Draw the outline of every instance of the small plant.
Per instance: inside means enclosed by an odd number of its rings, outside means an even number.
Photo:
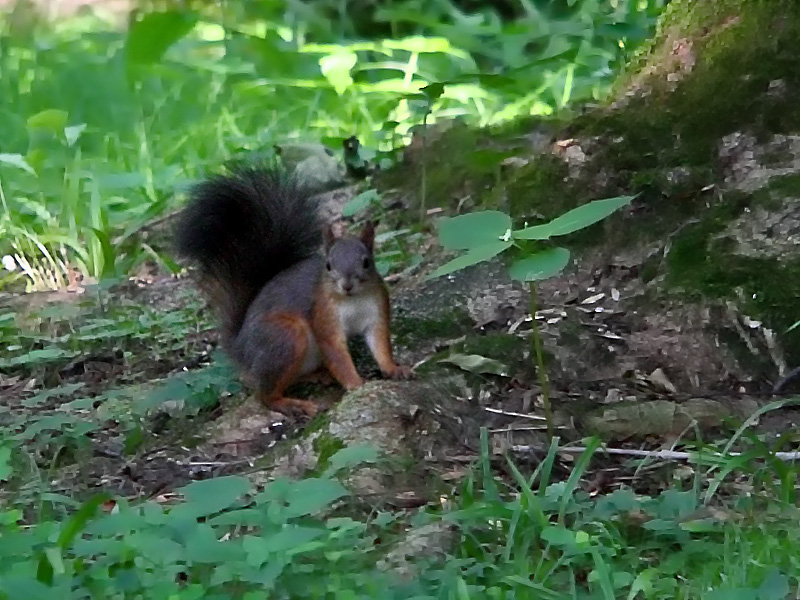
[[[442,219],[438,223],[438,235],[441,245],[447,249],[466,252],[436,269],[428,278],[439,277],[491,259],[513,248],[519,249],[522,255],[509,266],[509,274],[513,279],[528,283],[532,324],[532,354],[535,358],[547,422],[549,438],[553,437],[553,428],[549,392],[549,380],[544,363],[541,338],[536,321],[537,302],[535,282],[555,276],[565,268],[570,258],[570,252],[564,247],[545,247],[544,243],[552,238],[576,232],[598,222],[631,202],[636,196],[622,196],[591,202],[570,211],[546,223],[512,230],[512,218],[502,211],[488,210]]]
[[[417,265],[422,261],[420,255],[413,251],[414,244],[422,235],[407,228],[389,230],[377,235],[375,241],[378,249],[376,253],[376,267],[382,276],[387,275],[393,268],[410,268]],[[356,196],[343,206],[341,213],[343,217],[347,218],[361,215],[369,210],[374,212],[378,221],[383,221],[387,214],[383,201],[378,191],[374,189],[368,189]]]

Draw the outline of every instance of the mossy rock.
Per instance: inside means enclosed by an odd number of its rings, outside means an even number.
[[[270,453],[269,460],[271,467],[253,476],[259,481],[281,476],[298,478],[323,472],[336,452],[346,447],[360,445],[374,448],[380,457],[377,463],[359,469],[348,476],[347,483],[356,496],[366,498],[371,502],[390,501],[399,494],[411,491],[423,497],[439,483],[425,467],[425,457],[439,455],[463,436],[476,436],[478,424],[469,410],[455,398],[454,381],[450,379],[435,383],[428,381],[373,381],[346,395],[328,411],[311,422],[300,438],[284,441]]]

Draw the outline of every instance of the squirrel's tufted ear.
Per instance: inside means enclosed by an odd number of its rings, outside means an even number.
[[[362,242],[371,252],[374,244],[375,230],[375,226],[374,222],[370,220],[366,222],[363,228],[361,233],[360,238]]]
[[[333,227],[331,223],[326,223],[323,228],[324,247],[327,252],[333,244],[336,239],[336,236]]]

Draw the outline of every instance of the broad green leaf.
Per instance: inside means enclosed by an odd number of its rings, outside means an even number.
[[[427,98],[428,102],[432,102],[439,98],[443,93],[445,88],[443,83],[436,82],[438,83],[432,83],[426,86],[420,90],[420,93]]]
[[[544,528],[541,533],[542,539],[555,546],[571,546],[575,545],[575,533],[563,526],[551,525]]]
[[[0,163],[12,166],[26,171],[31,174],[36,175],[35,171],[27,162],[21,154],[16,154],[0,153]]]
[[[0,592],[10,600],[27,600],[35,598],[45,600],[54,599],[58,597],[63,598],[63,593],[31,577],[20,574],[10,574],[4,575],[0,580]]]
[[[344,469],[355,467],[365,463],[374,463],[378,458],[378,452],[374,447],[362,444],[357,444],[343,448],[330,457],[326,471],[326,476],[330,476]]]
[[[468,372],[479,374],[492,374],[500,376],[508,376],[509,372],[508,367],[499,361],[482,356],[473,354],[453,354],[439,361],[452,364]]]
[[[227,476],[192,482],[180,490],[191,505],[192,512],[200,516],[209,515],[230,507],[240,498],[251,490],[252,485],[246,478],[235,476]]]
[[[357,62],[357,55],[352,52],[338,52],[320,58],[319,62],[322,73],[335,89],[337,93],[341,95],[353,82],[350,72]]]
[[[219,563],[243,559],[241,546],[236,542],[230,539],[220,540],[212,527],[206,523],[199,523],[188,536],[185,543],[186,554],[188,559],[197,563]]]
[[[78,354],[75,352],[69,351],[58,348],[44,348],[46,349],[34,350],[14,358],[6,359],[0,359],[0,366],[7,367],[32,364],[63,358],[70,358]]]
[[[511,246],[512,242],[507,242],[502,241],[475,248],[441,266],[428,276],[427,279],[431,279],[460,270],[465,268],[488,260],[499,254]]]
[[[130,548],[137,550],[141,555],[146,557],[151,561],[157,564],[164,565],[176,562],[182,559],[184,555],[184,549],[180,544],[164,535],[163,530],[155,528],[148,531],[141,531],[135,532],[131,535],[125,536],[125,540]]]
[[[545,224],[530,227],[512,232],[512,236],[517,239],[542,240],[555,236],[564,235],[580,230],[605,218],[620,208],[630,203],[637,196],[624,196],[594,201],[567,212]]]
[[[4,481],[8,480],[13,472],[13,469],[11,465],[11,458],[12,450],[10,446],[2,445],[0,448],[0,481]]]
[[[49,109],[40,112],[28,118],[26,127],[30,130],[45,130],[57,134],[61,133],[66,126],[68,115],[66,111],[55,109]]]
[[[195,25],[197,20],[195,16],[187,11],[172,10],[163,12],[152,12],[147,14],[130,27],[126,41],[126,59],[129,66],[137,64],[141,65],[154,63],[160,59],[171,45],[189,33]]]
[[[262,510],[254,508],[249,509],[243,509],[227,511],[208,520],[208,522],[215,526],[242,525],[254,527],[260,525],[264,519],[264,514]]]
[[[549,278],[557,274],[562,271],[569,261],[570,253],[567,249],[559,247],[541,251],[520,260],[511,265],[509,269],[509,273],[512,278],[517,280],[530,282],[537,281]]]
[[[47,559],[49,561],[54,574],[58,576],[63,575],[65,572],[64,560],[62,555],[58,548],[53,546],[45,548],[44,552]]]
[[[149,410],[169,401],[185,401],[192,396],[192,389],[184,378],[179,375],[175,375],[158,385],[154,390],[149,393],[139,402],[141,410]]]
[[[347,490],[337,481],[330,479],[321,479],[311,478],[297,481],[289,490],[285,500],[286,504],[286,516],[291,517],[305,516],[318,512],[337,500],[348,495]]]
[[[380,202],[380,195],[376,190],[372,189],[360,193],[342,207],[341,213],[343,217],[349,217],[358,214],[372,204]]]
[[[305,527],[289,525],[284,528],[266,537],[244,536],[242,546],[247,556],[247,563],[254,567],[260,567],[265,563],[276,558],[273,554],[280,553],[292,554],[304,550],[304,546],[323,536],[325,531],[319,528]]]
[[[776,568],[773,567],[769,573],[764,579],[759,588],[759,594],[760,600],[781,600],[788,598],[791,590],[790,587],[789,579]]]
[[[440,219],[437,223],[439,241],[443,247],[452,250],[471,249],[501,240],[510,231],[512,223],[511,218],[505,213],[498,211],[480,211],[449,218]]]
[[[85,124],[81,124],[73,126],[64,127],[64,135],[68,146],[74,145],[88,125]]]
[[[38,555],[38,563],[36,573],[36,579],[40,582],[45,584],[51,586],[53,582],[54,572],[53,566],[47,556],[46,552],[41,551],[37,553]]]
[[[84,386],[85,382],[77,382],[79,383],[74,383],[47,389],[29,398],[22,400],[22,405],[28,407],[33,407],[38,405],[53,397],[71,394]]]

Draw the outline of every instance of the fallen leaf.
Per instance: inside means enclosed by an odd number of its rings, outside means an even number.
[[[508,367],[499,361],[478,355],[454,354],[441,360],[440,362],[449,363],[469,372],[479,374],[491,374],[508,377]]]

